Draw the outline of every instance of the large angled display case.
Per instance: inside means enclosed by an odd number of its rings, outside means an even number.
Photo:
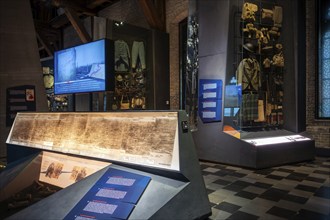
[[[18,205],[16,197],[29,194],[26,190],[30,187],[35,188],[40,184],[54,193],[21,210],[14,210],[3,212],[10,219],[20,219],[24,218],[37,219],[70,219],[69,216],[86,202],[86,196],[94,195],[93,190],[102,188],[104,193],[111,188],[102,185],[110,183],[110,179],[104,183],[104,178],[108,178],[113,170],[120,173],[114,177],[129,175],[133,176],[130,181],[137,176],[143,177],[145,186],[144,190],[138,190],[141,194],[134,204],[128,204],[131,208],[126,217],[114,217],[122,219],[193,219],[206,217],[211,214],[211,210],[196,154],[193,140],[187,124],[188,119],[185,112],[177,111],[153,111],[133,112],[83,113],[19,113],[16,118],[7,140],[8,156],[11,160],[7,169],[0,173],[1,186],[0,202],[3,206],[5,202]],[[90,216],[101,218],[108,217],[89,212]],[[137,194],[135,186],[132,191]],[[117,210],[124,204],[120,203]]]

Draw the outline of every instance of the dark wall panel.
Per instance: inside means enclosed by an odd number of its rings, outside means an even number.
[[[230,10],[229,9],[230,2],[226,0],[220,0],[218,1],[210,0],[197,1],[197,5],[199,28],[199,79],[220,79],[224,82],[226,81],[227,63],[228,33],[230,15],[229,14]],[[222,144],[217,141],[214,141],[214,137],[218,137],[224,135],[222,132],[222,122],[208,123],[205,124],[198,118],[198,130],[193,133],[199,156],[202,159],[217,159],[211,156],[213,153],[218,154],[218,150],[222,147],[214,145]]]
[[[1,0],[0,3],[0,130],[0,157],[6,156],[6,147],[5,142],[9,132],[10,127],[6,127],[5,123],[6,111],[6,88],[14,86],[27,85],[32,85],[36,86],[36,111],[47,111],[47,104],[46,95],[43,83],[43,78],[39,55],[38,48],[32,15],[30,4],[28,0],[21,0],[17,1],[7,0]]]

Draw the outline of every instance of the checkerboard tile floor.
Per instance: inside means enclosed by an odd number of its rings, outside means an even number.
[[[270,219],[320,220],[330,220],[330,158],[317,157],[314,161],[300,163],[258,170],[249,169],[226,165],[207,162],[200,162],[201,169],[207,190],[209,199],[212,209],[212,215],[208,219],[235,219],[239,220]]]

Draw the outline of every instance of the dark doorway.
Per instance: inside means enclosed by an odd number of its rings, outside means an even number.
[[[187,54],[187,18],[186,18],[180,22],[179,25],[179,59],[180,79],[180,109],[185,109],[186,96],[185,91],[186,93],[186,74]]]

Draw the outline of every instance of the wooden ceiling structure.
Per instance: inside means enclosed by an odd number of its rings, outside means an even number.
[[[116,3],[120,2],[120,0],[30,0],[39,49],[40,59],[42,61],[53,59],[54,51],[62,49],[62,32],[63,28],[72,25],[82,42],[82,43],[86,43],[92,40],[82,23],[82,19],[91,16],[97,16],[99,11]],[[161,0],[129,0],[132,1],[137,1],[151,29],[155,29],[165,31],[165,1]]]

